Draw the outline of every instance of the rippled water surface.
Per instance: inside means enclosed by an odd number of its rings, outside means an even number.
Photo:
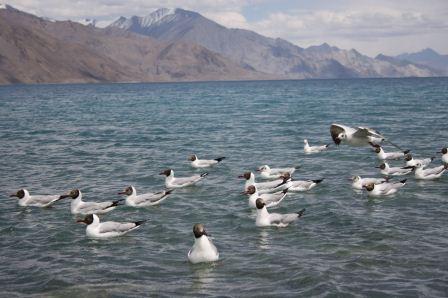
[[[263,296],[304,296],[335,294],[342,296],[448,296],[448,174],[436,181],[418,182],[410,175],[407,185],[397,195],[384,199],[368,200],[366,195],[352,190],[348,178],[354,174],[377,176],[377,159],[369,148],[332,147],[328,152],[315,155],[303,155],[303,139],[307,137],[312,144],[330,142],[329,127],[333,122],[374,127],[402,147],[411,149],[416,156],[428,157],[448,145],[447,114],[448,78],[435,79],[408,79],[142,84],[12,86],[0,87],[0,235],[1,251],[0,274],[0,295],[91,296]],[[132,183],[139,192],[162,190],[164,181],[157,173],[171,166],[178,176],[201,172],[190,168],[187,158],[192,153],[208,158],[227,156],[223,163],[209,171],[209,176],[198,186],[176,191],[158,207],[136,209],[122,206],[103,216],[103,220],[138,220],[151,218],[147,225],[121,238],[100,241],[86,239],[84,226],[75,223],[76,218],[70,214],[68,200],[59,202],[51,208],[20,208],[9,194],[24,186],[35,194],[61,194],[72,188],[81,188],[86,200],[98,201],[121,198],[116,193]],[[310,192],[290,195],[275,210],[279,212],[291,212],[306,208],[306,215],[298,222],[286,228],[256,228],[255,213],[248,208],[246,198],[240,194],[244,184],[236,176],[264,164],[275,166],[301,165],[295,176],[299,178],[325,178],[324,182]],[[192,227],[197,221],[205,224],[220,252],[220,261],[214,264],[190,265],[185,256],[193,242]],[[435,164],[442,164],[438,154]]]

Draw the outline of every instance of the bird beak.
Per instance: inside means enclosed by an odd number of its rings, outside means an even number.
[[[159,175],[165,175],[165,173],[164,172],[160,172]]]
[[[127,193],[124,191],[120,192],[118,192],[118,195],[123,195]]]
[[[378,166],[374,167],[377,168],[381,168]]]
[[[243,192],[240,193],[246,195],[249,193],[247,191],[243,191]]]
[[[261,170],[259,169],[255,170],[258,172],[261,172]]]
[[[70,197],[70,195],[66,194],[63,195],[62,196],[61,194],[60,199],[64,199],[65,198]]]
[[[239,175],[238,178],[244,178],[244,176],[243,175]]]
[[[83,220],[78,220],[75,222],[80,223],[84,223],[85,225],[85,221]]]
[[[8,197],[18,197],[17,194],[12,194]]]
[[[207,232],[204,228],[203,234],[209,237],[212,236],[208,233]]]

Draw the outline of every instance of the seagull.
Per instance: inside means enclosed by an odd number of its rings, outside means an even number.
[[[168,169],[158,174],[160,175],[164,175],[166,176],[165,180],[165,184],[168,189],[176,188],[180,188],[192,185],[200,181],[209,174],[206,172],[188,177],[179,178],[175,178],[174,176],[174,172],[172,169]]]
[[[193,231],[195,238],[194,244],[188,253],[188,260],[193,264],[205,262],[213,262],[219,260],[219,253],[216,247],[208,237],[208,235],[205,229],[203,224],[195,224],[193,227]]]
[[[273,207],[278,205],[284,198],[288,192],[288,188],[287,188],[280,192],[260,194],[258,193],[255,185],[250,185],[243,194],[245,194],[249,196],[249,198],[248,203],[251,208],[256,208],[256,199],[261,198],[266,205],[267,208]]]
[[[323,145],[319,146],[310,146],[307,139],[304,139],[304,152],[307,154],[309,154],[321,152],[327,150],[330,145],[330,144]]]
[[[406,166],[411,167],[416,166],[419,162],[424,167],[430,164],[435,158],[435,157],[428,158],[422,159],[414,159],[412,155],[410,154],[406,154],[405,156]]]
[[[364,186],[364,188],[368,191],[368,195],[371,196],[386,196],[391,195],[395,193],[402,187],[406,184],[406,179],[404,179],[404,180],[396,182],[385,182],[378,184],[370,183]]]
[[[257,214],[256,221],[256,226],[261,227],[273,226],[280,227],[286,227],[291,223],[295,221],[303,215],[305,211],[305,208],[296,213],[286,214],[272,213],[268,213],[266,206],[262,199],[258,198],[256,201]]]
[[[359,190],[362,190],[364,187],[365,186],[369,184],[379,184],[389,181],[385,178],[363,178],[360,176],[353,176],[351,180],[352,182],[352,187]]]
[[[421,180],[431,180],[435,179],[440,178],[443,174],[448,168],[448,164],[444,164],[444,165],[432,168],[424,168],[423,164],[417,163],[415,167],[415,178]]]
[[[284,180],[284,184],[287,189],[292,192],[301,192],[308,191],[315,187],[315,186],[320,183],[325,179],[305,180],[292,180],[291,177],[289,173],[285,173],[282,177]]]
[[[387,162],[383,162],[379,167],[375,167],[381,169],[381,174],[388,176],[400,176],[408,174],[412,172],[413,171],[413,167],[390,167]]]
[[[32,197],[26,189],[19,189],[15,194],[11,194],[10,197],[17,197],[18,199],[18,204],[23,207],[27,206],[40,207],[48,207],[58,200],[62,199],[60,195],[33,195]]]
[[[386,153],[381,146],[371,142],[369,143],[372,147],[376,148],[374,150],[377,155],[378,159],[383,160],[399,159],[403,157],[410,152],[410,150],[406,150],[402,152],[388,152]]]
[[[277,179],[281,177],[284,173],[288,173],[292,175],[299,166],[295,167],[283,168],[271,168],[267,165],[263,165],[256,170],[260,173],[261,177],[267,179]]]
[[[380,143],[386,139],[379,133],[379,132],[367,127],[361,127],[353,128],[348,126],[336,124],[332,124],[330,128],[330,133],[333,140],[336,145],[343,143],[353,146],[364,146],[369,144],[369,142],[376,144]]]
[[[189,161],[191,161],[191,166],[195,168],[203,168],[210,167],[217,164],[226,158],[227,157],[220,157],[215,159],[209,160],[201,159],[203,160],[198,159],[196,155],[192,155],[189,157]]]
[[[82,192],[78,189],[73,189],[67,194],[61,196],[61,198],[65,198],[69,197],[73,199],[71,202],[71,214],[81,214],[85,215],[96,214],[103,214],[111,211],[116,208],[123,199],[113,201],[97,202],[88,202],[82,201]]]
[[[445,147],[439,152],[442,153],[442,160],[446,165],[448,162],[448,148],[446,147]]]
[[[148,193],[137,195],[135,187],[129,186],[122,192],[117,193],[121,195],[126,195],[125,204],[132,207],[145,207],[157,205],[164,201],[173,190],[164,190],[159,192],[153,193]]]
[[[114,237],[121,236],[139,227],[148,220],[137,221],[135,222],[117,222],[109,221],[100,223],[99,217],[95,214],[89,214],[82,220],[77,220],[78,223],[84,223],[87,225],[86,230],[86,235],[91,238],[109,238]]]
[[[255,182],[255,175],[251,172],[246,172],[242,175],[238,176],[238,178],[242,178],[246,179],[244,190],[246,190],[249,186],[254,185],[256,186],[259,194],[268,193],[275,191],[278,191],[283,189],[282,185],[284,185],[284,179],[282,178],[277,179],[272,181],[264,182]]]

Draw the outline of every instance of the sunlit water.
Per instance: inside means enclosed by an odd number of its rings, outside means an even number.
[[[447,115],[448,78],[435,79],[393,79],[200,83],[14,86],[0,87],[0,235],[1,251],[0,274],[1,296],[29,294],[51,296],[175,296],[303,296],[335,294],[342,296],[448,296],[448,173],[438,181],[418,182],[410,175],[407,184],[396,196],[369,201],[366,195],[352,190],[348,178],[355,174],[377,176],[377,159],[369,148],[332,147],[328,152],[314,155],[303,155],[303,139],[308,138],[311,144],[330,143],[329,126],[333,122],[374,127],[403,148],[411,149],[416,156],[429,157],[448,144]],[[119,199],[117,192],[131,184],[140,192],[161,190],[165,179],[157,173],[171,166],[179,177],[201,172],[190,168],[187,158],[193,152],[201,158],[227,157],[200,185],[177,191],[159,206],[145,209],[136,209],[122,206],[101,218],[120,221],[150,219],[145,226],[121,238],[100,241],[86,239],[84,226],[76,223],[69,210],[69,200],[59,202],[51,208],[20,208],[9,194],[24,186],[35,194],[61,194],[72,188],[81,188],[87,201]],[[299,178],[325,178],[324,182],[310,192],[290,195],[275,210],[279,212],[291,212],[306,208],[306,214],[300,221],[286,228],[256,228],[255,213],[248,208],[246,198],[240,194],[244,184],[236,176],[264,164],[275,166],[301,165],[295,176]],[[220,261],[214,264],[190,265],[185,257],[193,242],[192,225],[198,222],[205,223],[220,252]],[[440,154],[433,164],[441,165]]]

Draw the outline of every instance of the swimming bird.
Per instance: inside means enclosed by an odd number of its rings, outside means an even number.
[[[280,192],[272,193],[259,194],[257,190],[255,185],[250,185],[243,194],[245,194],[249,196],[248,203],[251,208],[256,208],[256,200],[259,198],[263,199],[264,203],[265,203],[267,208],[273,207],[278,205],[284,198],[288,192],[288,188],[287,188]]]
[[[415,166],[419,163],[424,167],[430,164],[435,158],[435,157],[428,158],[422,159],[414,159],[412,155],[410,154],[406,154],[405,156],[406,166],[410,167]]]
[[[387,162],[383,162],[379,167],[375,167],[381,169],[381,174],[388,176],[399,176],[406,175],[412,172],[413,171],[413,167],[390,167],[388,163]]]
[[[53,203],[62,199],[60,195],[33,195],[31,196],[28,191],[29,190],[24,189],[20,189],[15,193],[10,195],[10,197],[17,197],[18,199],[18,204],[23,207],[27,206],[40,207],[48,207],[53,204]]]
[[[71,214],[81,214],[85,215],[96,214],[103,214],[111,211],[115,209],[124,199],[117,200],[113,201],[97,202],[88,202],[82,201],[82,192],[78,189],[73,189],[67,194],[61,196],[61,198],[65,198],[69,197],[72,199],[71,204]]]
[[[370,142],[370,145],[375,148],[374,150],[377,155],[378,159],[383,160],[399,159],[403,157],[410,152],[410,150],[406,150],[402,152],[387,152],[387,154],[381,146]]]
[[[304,139],[304,152],[307,154],[316,153],[321,152],[327,150],[330,145],[330,144],[323,145],[317,146],[310,146],[307,139]]]
[[[440,152],[441,154],[442,152],[442,160],[446,165],[448,162],[448,148],[446,147],[444,148],[442,148]]]
[[[297,169],[301,167],[299,166],[295,167],[281,168],[271,168],[267,165],[263,165],[256,170],[260,173],[261,177],[267,179],[277,179],[285,173],[288,173],[292,175],[295,171]]]
[[[168,169],[158,174],[160,175],[164,175],[166,176],[165,180],[165,184],[168,189],[176,188],[180,188],[188,186],[193,185],[203,179],[209,174],[206,172],[188,177],[176,178],[174,176],[174,172],[172,169]]]
[[[256,201],[257,214],[256,221],[256,226],[261,227],[273,226],[280,227],[285,227],[299,218],[303,216],[305,209],[303,209],[296,213],[285,214],[273,213],[269,213],[267,210],[266,205],[263,200],[259,198]]]
[[[244,190],[245,190],[251,185],[255,185],[259,194],[272,192],[277,191],[284,189],[284,187],[282,187],[285,183],[283,178],[280,178],[272,181],[264,182],[255,182],[255,175],[251,172],[246,172],[242,175],[238,176],[238,178],[242,178],[246,179]]]
[[[360,176],[353,176],[351,180],[352,182],[352,187],[359,190],[362,190],[364,187],[365,186],[369,184],[380,184],[388,181],[388,179],[384,178],[363,178]]]
[[[127,206],[136,207],[146,207],[160,204],[163,201],[167,198],[169,194],[171,194],[172,190],[164,190],[159,192],[153,193],[148,193],[137,195],[135,187],[129,186],[122,192],[117,193],[126,196],[125,203]]]
[[[301,192],[308,191],[312,189],[324,180],[325,179],[304,180],[293,180],[290,175],[289,173],[285,173],[282,177],[284,180],[284,184],[287,189],[292,192]]]
[[[148,220],[137,221],[135,222],[117,222],[109,221],[101,223],[98,216],[95,214],[88,214],[85,218],[81,220],[77,220],[78,223],[83,223],[87,225],[86,230],[86,235],[91,238],[108,238],[121,236],[139,227]]]
[[[386,196],[391,195],[395,193],[406,184],[406,179],[396,182],[384,182],[379,184],[371,183],[368,184],[363,187],[367,190],[369,196]]]
[[[367,127],[361,127],[353,128],[348,126],[337,124],[332,124],[330,128],[330,133],[334,143],[338,145],[342,143],[345,143],[352,146],[364,146],[369,144],[369,142],[376,144],[378,144],[385,140],[385,139],[379,132]]]
[[[191,166],[195,168],[203,168],[210,167],[217,164],[226,158],[227,157],[221,157],[214,159],[209,160],[203,159],[198,159],[196,155],[191,155],[189,158]]]
[[[194,264],[198,263],[207,262],[213,262],[219,260],[219,253],[216,247],[208,237],[208,235],[203,224],[195,224],[193,227],[193,232],[195,239],[194,243],[192,247],[189,251],[187,256],[189,261]]]
[[[431,180],[440,178],[448,168],[448,164],[444,164],[444,165],[432,168],[424,168],[422,164],[418,163],[417,163],[415,167],[415,178],[419,180]]]

